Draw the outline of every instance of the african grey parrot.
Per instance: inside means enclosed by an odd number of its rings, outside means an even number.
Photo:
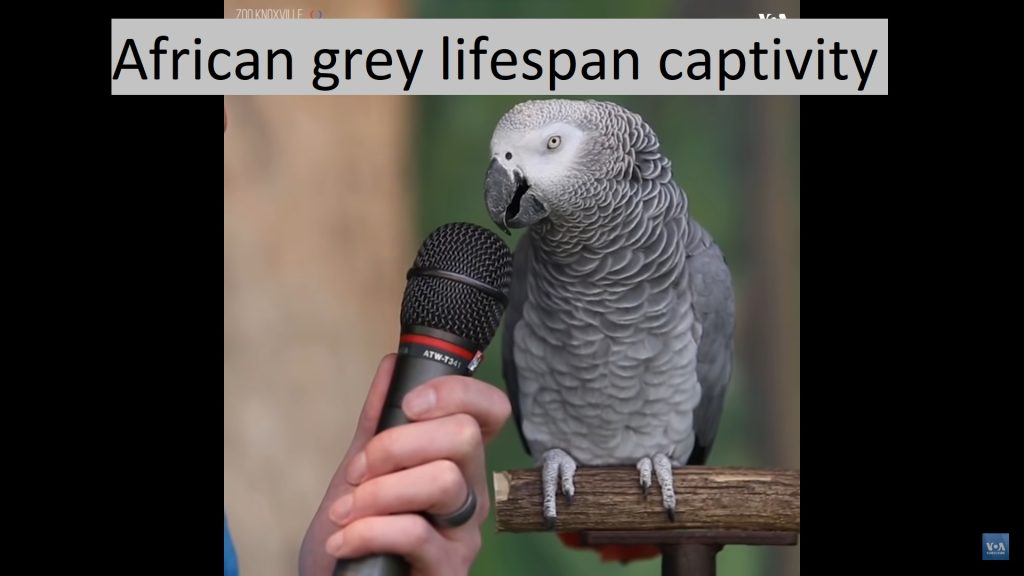
[[[670,161],[661,153],[657,136],[641,117],[613,103],[571,100],[543,100],[520,103],[502,117],[491,138],[491,159],[485,182],[485,199],[491,217],[502,229],[528,227],[514,254],[512,287],[504,336],[503,370],[513,410],[525,447],[543,468],[543,514],[549,527],[555,524],[557,483],[570,504],[575,492],[573,476],[577,465],[636,465],[644,495],[650,489],[652,470],[661,488],[663,505],[670,519],[676,519],[671,467],[704,463],[714,440],[731,371],[734,323],[734,299],[729,268],[709,233],[687,214],[687,196],[673,180]]]

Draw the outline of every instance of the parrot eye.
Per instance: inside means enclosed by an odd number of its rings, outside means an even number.
[[[554,135],[549,138],[547,142],[547,147],[550,151],[556,148],[560,145],[561,140],[560,136]]]

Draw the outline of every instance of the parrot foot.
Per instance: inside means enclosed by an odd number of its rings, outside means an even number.
[[[652,479],[652,462],[649,457],[645,457],[636,463],[636,467],[640,475],[640,484],[645,500],[648,495],[650,490]]]
[[[662,492],[662,500],[663,506],[671,522],[675,522],[676,512],[676,500],[673,483],[673,475],[671,463],[668,457],[664,454],[655,454],[653,458],[653,464],[654,470],[657,480]]]
[[[575,491],[573,480],[577,465],[575,461],[567,453],[560,449],[552,449],[544,453],[542,469],[543,513],[545,524],[548,529],[554,529],[556,516],[556,488],[561,478],[561,491],[570,506],[573,502]]]

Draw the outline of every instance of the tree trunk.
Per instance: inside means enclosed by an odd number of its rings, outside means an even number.
[[[224,220],[224,498],[228,517],[244,576],[276,576],[296,573],[298,545],[336,467],[349,444],[362,403],[379,359],[396,347],[404,274],[414,255],[413,193],[410,187],[412,100],[399,97],[276,97],[226,97],[228,127],[225,137]],[[233,19],[236,7],[322,9],[325,17],[404,17],[404,2],[359,0],[316,3],[227,0],[224,17]]]

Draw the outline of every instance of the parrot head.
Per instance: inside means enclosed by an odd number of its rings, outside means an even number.
[[[629,125],[646,125],[636,115],[613,103],[590,101],[552,99],[522,102],[508,111],[498,123],[491,140],[491,158],[485,180],[485,201],[492,220],[504,230],[527,227],[549,218],[577,221],[614,199],[601,197],[595,192],[604,189],[594,183],[620,176],[632,153]]]

